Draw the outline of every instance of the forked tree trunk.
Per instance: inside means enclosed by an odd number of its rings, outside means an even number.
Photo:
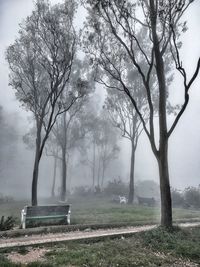
[[[132,204],[134,200],[134,175],[135,159],[135,152],[134,141],[131,141],[131,156],[130,171],[130,175],[129,190],[128,200],[128,204]]]

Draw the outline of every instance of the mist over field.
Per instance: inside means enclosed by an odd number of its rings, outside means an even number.
[[[27,148],[23,141],[23,136],[30,130],[33,125],[32,116],[30,111],[26,111],[16,99],[13,89],[8,85],[9,81],[8,77],[9,73],[8,64],[5,59],[5,52],[8,46],[13,43],[18,34],[19,25],[32,11],[34,6],[32,0],[1,0],[0,5],[0,104],[2,106],[4,119],[8,131],[14,131],[15,134],[9,138],[9,134],[4,138],[5,144],[0,144],[1,148],[0,189],[0,193],[19,198],[30,198],[34,153],[34,149]],[[192,90],[190,92],[190,101],[188,106],[169,142],[169,167],[171,186],[178,189],[183,189],[189,186],[193,186],[197,187],[200,183],[200,122],[199,118],[200,110],[200,93],[199,89],[200,79],[199,76],[194,83]],[[199,47],[200,33],[199,29],[200,21],[199,12],[200,6],[197,0],[194,3],[184,16],[188,21],[188,31],[182,36],[183,46],[180,52],[189,75],[194,71],[196,59],[200,53],[200,45]],[[135,173],[135,181],[146,180],[152,180],[159,183],[157,163],[153,156],[149,142],[144,132],[140,136],[136,152]],[[105,178],[105,184],[109,181],[120,178],[128,184],[129,180],[130,158],[130,143],[125,138],[118,138],[118,144],[120,148],[120,152],[117,157],[113,160],[106,171]],[[91,172],[87,164],[80,164],[80,156],[76,150],[72,157],[69,165],[68,176],[68,187],[71,189],[79,185],[90,186],[92,179]],[[38,196],[49,196],[53,178],[53,157],[47,157],[44,152],[41,162],[41,166],[39,174]],[[183,101],[180,83],[180,77],[176,75],[172,85],[170,88],[171,100],[173,103]],[[95,94],[103,105],[104,100],[106,93],[104,87],[98,85],[95,90]],[[81,7],[75,20],[77,28],[80,28],[85,18],[85,12]],[[58,166],[56,186],[56,191],[59,192],[61,177],[61,170]],[[61,1],[51,0],[52,4],[63,2]]]

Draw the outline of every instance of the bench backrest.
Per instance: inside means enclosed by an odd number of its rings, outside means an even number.
[[[70,209],[70,205],[49,205],[47,206],[26,206],[26,217],[39,216],[57,215],[67,215],[69,213]]]

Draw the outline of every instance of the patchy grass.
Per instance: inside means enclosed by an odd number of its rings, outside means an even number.
[[[160,207],[152,207],[133,205],[122,205],[110,202],[109,198],[97,197],[87,197],[83,198],[79,197],[80,198],[72,198],[68,200],[72,205],[71,224],[89,224],[112,223],[131,223],[135,224],[136,222],[149,223],[159,223],[160,219]],[[15,201],[17,202],[0,204],[0,215],[8,216],[12,216],[17,219],[17,225],[20,221],[20,216],[21,210],[25,205],[30,204],[28,201]],[[200,220],[200,210],[192,210],[177,208],[173,208],[173,216],[174,220],[189,219],[195,218]],[[51,203],[50,201],[46,200],[46,203]],[[41,203],[45,203],[44,199]]]
[[[141,240],[144,246],[148,247],[153,250],[171,254],[175,256],[179,256],[191,259],[196,261],[200,264],[200,228],[196,227],[182,230],[183,229],[176,228],[172,231],[168,232],[164,229],[160,227],[144,233],[140,233]]]
[[[9,263],[9,262],[5,257],[5,251],[0,258],[0,267],[22,267],[26,266],[31,267],[68,267],[77,267],[81,266],[94,267],[154,267],[161,266],[165,267],[176,266],[187,266],[189,267],[200,266],[200,228],[189,228],[184,230],[177,228],[170,232],[168,232],[159,227],[159,228],[146,232],[137,233],[130,237],[125,238],[123,237],[113,239],[108,238],[97,240],[74,241],[56,244],[47,245],[48,251],[45,255],[43,262],[35,262],[23,265]]]

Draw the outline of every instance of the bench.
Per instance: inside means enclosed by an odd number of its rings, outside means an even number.
[[[71,206],[69,205],[49,205],[43,206],[45,205],[41,206],[25,206],[23,210],[22,208],[21,215],[21,221],[22,229],[24,229],[28,227],[34,227],[44,225],[70,224],[70,217],[71,209],[70,211]]]

